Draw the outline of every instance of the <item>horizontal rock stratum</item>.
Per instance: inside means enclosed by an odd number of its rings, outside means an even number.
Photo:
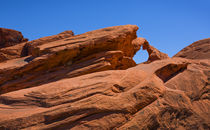
[[[210,43],[202,42],[196,42],[189,46],[186,53],[182,51],[183,55],[171,58],[150,45],[145,38],[137,38],[136,33],[138,27],[134,25],[125,25],[101,29],[74,36],[72,31],[65,32],[71,34],[66,37],[59,37],[60,34],[28,42],[20,45],[21,51],[18,58],[14,58],[10,60],[6,60],[0,63],[0,129],[26,129],[43,130],[41,129],[58,130],[68,129],[77,130],[85,130],[89,129],[108,130],[117,129],[121,130],[158,129],[209,129],[210,125],[210,100],[210,61],[208,55],[209,49],[205,49]],[[148,61],[137,65],[132,58],[142,46],[149,54]],[[202,51],[202,58],[183,58],[193,53],[197,56],[200,52],[191,48],[195,46]]]

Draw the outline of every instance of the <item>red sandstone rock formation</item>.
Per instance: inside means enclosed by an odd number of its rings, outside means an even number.
[[[2,48],[15,45],[20,43],[23,42],[28,41],[28,40],[24,38],[21,32],[14,30],[10,29],[0,28],[0,48]]]
[[[24,42],[17,44],[13,46],[2,48],[0,50],[0,62],[4,62],[4,61],[13,59],[18,58],[22,57],[21,56],[21,54],[23,47],[26,43],[27,42]]]
[[[135,67],[125,70],[117,70],[100,72],[77,77],[65,79],[47,84],[0,95],[1,106],[0,111],[1,115],[0,124],[1,128],[16,129],[20,129],[24,128],[31,129],[115,129],[154,129],[159,128],[164,129],[175,128],[179,129],[183,128],[188,129],[196,129],[200,128],[207,129],[209,126],[209,86],[208,75],[209,66],[205,66],[201,64],[209,64],[209,61],[205,61],[200,62],[196,61],[190,61],[185,59],[173,58],[174,59],[161,60],[147,64],[141,64]],[[11,113],[8,115],[7,110]],[[166,70],[172,70],[169,72]]]
[[[69,30],[67,31],[65,31],[60,33],[56,35],[44,37],[36,40],[31,41],[26,43],[23,48],[21,54],[22,57],[30,55],[30,53],[33,53],[30,51],[34,51],[31,49],[31,46],[39,46],[45,44],[50,44],[48,43],[53,42],[63,39],[73,36],[74,36],[74,35],[73,31]]]
[[[147,63],[154,62],[152,61],[159,60],[167,59],[170,57],[168,55],[162,52],[161,52],[154,47],[149,44],[147,40],[146,39],[143,45],[143,50],[147,50],[149,57],[147,61]]]
[[[137,129],[209,129],[210,125],[210,110],[209,112],[210,104],[210,80],[210,61],[208,55],[203,55],[202,59],[188,59],[177,57],[160,59],[154,62],[148,62],[148,64],[140,64],[135,66],[135,62],[132,59],[133,55],[140,49],[141,45],[152,52],[157,57],[161,55],[158,51],[147,44],[146,40],[140,38],[136,39],[136,26],[128,25],[102,29],[75,36],[54,42],[46,43],[41,45],[31,46],[29,56],[11,60],[0,64],[1,71],[0,74],[0,129],[67,129],[78,130],[96,129],[101,130],[106,129],[117,129],[121,130],[128,129],[132,130]],[[197,54],[196,50],[191,52]],[[117,69],[127,69],[125,70],[115,70]]]
[[[133,44],[132,45],[132,40],[136,38],[136,32],[139,27],[132,25],[121,26],[111,27],[90,32],[51,42],[33,42],[27,45],[30,50],[27,57],[19,58],[2,63],[0,63],[0,94],[16,90],[35,86],[59,80],[64,78],[68,78],[86,74],[95,72],[100,71],[116,69],[126,69],[132,67],[136,65],[132,58],[135,54],[137,50]]]
[[[190,59],[203,59],[210,58],[210,38],[206,38],[208,39],[205,39],[197,41],[186,47],[176,54],[174,57],[180,57]]]
[[[137,38],[131,42],[133,43],[131,44],[135,45],[135,47],[138,51],[141,47],[142,45],[143,50],[147,50],[149,56],[147,61],[144,63],[150,63],[156,60],[168,59],[169,57],[168,55],[162,52],[161,52],[154,47],[150,45],[146,39],[142,38]]]
[[[73,36],[75,34],[71,31],[65,31],[56,35],[50,36],[49,36],[38,39],[32,41],[20,43],[17,44],[9,47],[1,48],[0,51],[0,62],[2,62],[8,60],[22,57],[27,56],[28,56],[28,51],[30,51],[30,48],[29,50],[28,46],[33,44],[34,45],[39,45],[52,42],[66,38]],[[11,35],[10,37],[12,37]]]

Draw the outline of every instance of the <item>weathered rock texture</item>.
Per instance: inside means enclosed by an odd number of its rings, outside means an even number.
[[[174,57],[180,57],[190,59],[204,59],[208,58],[209,60],[210,56],[210,38],[206,38],[208,39],[205,39],[197,41],[186,47],[176,54]]]
[[[17,44],[13,46],[2,48],[0,50],[0,62],[4,62],[4,61],[13,59],[18,58],[22,57],[21,56],[21,54],[23,47],[26,43],[27,42],[24,42]]]
[[[179,129],[183,128],[188,129],[208,129],[210,125],[209,118],[210,115],[209,110],[210,105],[209,100],[209,61],[196,62],[183,59],[175,59],[155,61],[150,64],[142,64],[126,70],[117,70],[100,72],[68,79],[65,79],[47,84],[0,95],[0,115],[1,113],[0,124],[1,128],[14,129],[77,129],[151,129],[164,129],[175,128]],[[171,70],[169,73],[167,70]]]
[[[53,42],[63,39],[70,37],[75,35],[74,34],[73,31],[69,30],[67,31],[65,31],[56,35],[44,37],[39,39],[28,42],[25,44],[21,52],[21,55],[22,57],[27,56],[31,54],[33,52],[32,47],[36,47],[47,43],[50,44],[48,43]]]
[[[136,37],[136,32],[138,27],[134,25],[127,25],[123,26],[116,26],[89,32],[82,34],[59,40],[51,42],[32,42],[32,44],[27,44],[27,48],[31,51],[27,51],[29,56],[8,61],[0,64],[0,94],[28,87],[31,87],[51,82],[65,78],[68,78],[90,73],[100,71],[116,69],[126,69],[132,67],[136,65],[132,58],[134,56],[138,49],[135,48],[139,45],[133,45],[132,42]]]
[[[134,45],[137,50],[139,50],[142,46],[143,50],[147,50],[149,56],[147,61],[143,63],[150,63],[157,60],[161,60],[170,58],[168,55],[162,52],[161,52],[157,49],[149,44],[149,43],[146,39],[142,38],[139,37],[139,38],[134,39],[132,42],[133,46]]]
[[[143,50],[147,50],[149,56],[147,62],[145,63],[149,63],[152,62],[156,60],[160,60],[167,59],[170,57],[168,55],[164,53],[159,51],[159,50],[152,46],[151,46],[147,40],[145,40],[145,41],[142,47],[143,47]]]
[[[135,31],[138,30],[136,26],[127,25],[103,29],[68,38],[52,44],[45,44],[31,48],[36,52],[31,51],[34,57],[25,57],[18,59],[11,60],[4,64],[0,64],[2,68],[6,68],[7,70],[2,71],[1,82],[5,79],[9,79],[1,84],[0,107],[0,129],[59,129],[83,130],[94,129],[102,130],[117,129],[121,130],[158,129],[209,129],[210,125],[210,110],[210,62],[209,58],[204,58],[200,60],[194,60],[182,58],[171,58],[157,60],[147,64],[140,64],[134,67],[135,62],[130,62],[132,57],[145,41],[133,41],[136,37]],[[112,70],[100,72],[95,71],[111,69],[126,69],[127,70]],[[14,73],[14,80],[9,78],[9,73]],[[67,53],[75,56],[68,57]],[[102,69],[107,64],[108,68]],[[73,41],[79,38],[79,42]],[[80,69],[75,69],[78,65]],[[122,59],[126,59],[125,63]],[[27,60],[31,60],[28,64]],[[14,91],[17,87],[18,91]],[[64,44],[65,41],[70,41]],[[70,68],[65,66],[71,66]],[[67,69],[73,69],[72,71]]]
[[[44,37],[36,40],[20,43],[17,44],[9,47],[1,48],[0,51],[0,62],[2,62],[8,60],[22,57],[27,56],[28,56],[28,54],[30,50],[28,47],[30,45],[28,44],[33,45],[40,45],[51,42],[59,40],[73,36],[74,34],[73,32],[69,30],[70,31],[65,31],[56,35]]]
[[[28,40],[24,38],[21,32],[14,30],[10,29],[0,28],[0,48],[2,48],[15,45],[20,43],[23,42],[28,41]]]

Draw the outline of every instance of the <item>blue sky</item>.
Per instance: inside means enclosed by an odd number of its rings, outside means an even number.
[[[210,0],[0,0],[0,27],[14,29],[22,32],[24,36],[30,40],[36,39],[45,36],[53,35],[61,32],[65,30],[73,30],[76,34],[80,34],[89,31],[101,28],[112,26],[130,24],[138,25],[139,27],[138,36],[146,38],[150,43],[161,51],[166,53],[170,56],[172,56],[186,46],[198,40],[210,37]],[[146,51],[139,51],[134,58],[137,63],[144,61],[148,58]]]

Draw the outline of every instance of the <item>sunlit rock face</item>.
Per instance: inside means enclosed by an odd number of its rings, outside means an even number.
[[[73,32],[69,31],[52,36],[43,38],[25,43],[20,45],[19,57],[0,63],[0,129],[66,129],[79,130],[96,129],[100,130],[115,129],[124,130],[128,129],[132,130],[137,129],[208,129],[210,126],[209,116],[210,117],[209,85],[210,73],[210,62],[209,57],[203,53],[208,51],[202,51],[204,57],[197,59],[176,57],[170,58],[165,54],[153,47],[143,38],[137,38],[136,33],[138,27],[134,25],[125,25],[106,28],[89,32],[82,34],[73,36]],[[135,53],[142,47],[147,50],[149,55],[148,61],[137,65],[132,59]],[[201,46],[201,50],[206,49],[200,41],[198,45],[194,42],[194,46]],[[191,49],[193,54],[201,53]],[[14,48],[18,47],[15,44]]]
[[[132,44],[132,40],[136,39],[136,32],[138,29],[138,27],[134,25],[126,25],[122,26],[118,26],[101,29],[74,36],[71,31],[64,32],[57,35],[42,38],[28,42],[22,47],[21,57],[4,62],[0,63],[0,93],[4,93],[25,88],[33,87],[39,85],[60,80],[64,78],[69,78],[86,74],[101,71],[107,70],[126,69],[132,67],[136,65],[135,61],[132,58],[138,50],[135,45]]]
[[[168,55],[162,52],[161,52],[157,49],[149,44],[149,43],[146,39],[142,38],[137,38],[132,41],[135,46],[136,44],[136,48],[139,50],[141,47],[142,45],[142,49],[147,51],[148,55],[149,56],[147,61],[144,63],[150,63],[157,60],[161,60],[170,58]]]
[[[210,38],[206,38],[208,39],[205,39],[197,41],[186,47],[176,54],[174,57],[180,57],[190,59],[209,59],[210,57]]]
[[[40,45],[51,42],[56,41],[73,36],[74,34],[70,29],[69,31],[65,31],[56,35],[44,37],[42,38],[30,41],[24,40],[24,39],[19,42],[17,42],[13,45],[8,47],[2,47],[0,50],[0,62],[2,62],[8,60],[14,59],[26,56],[28,56],[30,52],[30,46],[35,46]],[[17,37],[15,37],[11,34],[9,33],[8,32],[7,37],[15,39],[17,39],[13,41],[18,41]],[[6,40],[1,40],[4,41],[8,41],[5,36],[1,38]],[[17,34],[20,34],[22,38],[23,37],[21,33],[20,32]],[[13,36],[10,36],[11,35]]]

